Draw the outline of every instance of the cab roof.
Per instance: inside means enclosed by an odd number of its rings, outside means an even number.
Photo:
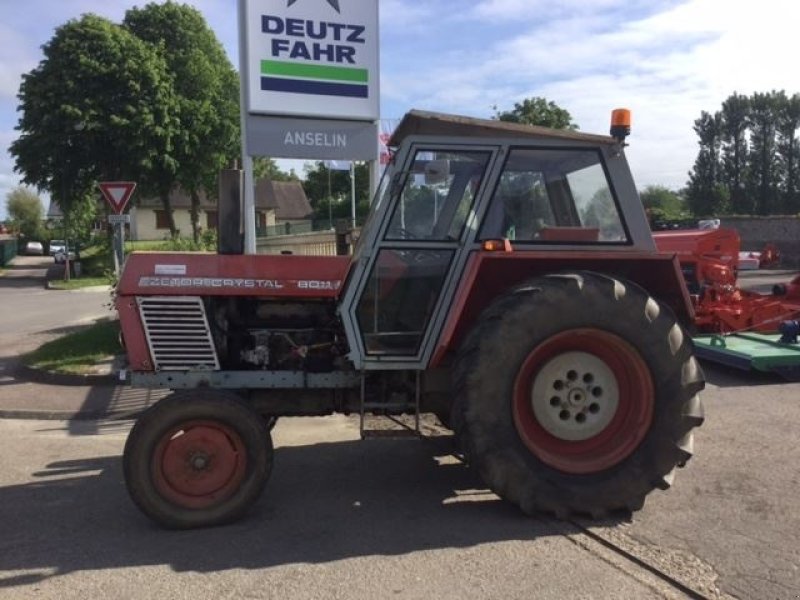
[[[495,138],[509,138],[551,139],[613,145],[619,142],[610,136],[582,133],[574,131],[554,129],[491,119],[484,119],[418,110],[411,110],[405,115],[389,140],[389,146],[398,147],[408,135],[453,136]]]

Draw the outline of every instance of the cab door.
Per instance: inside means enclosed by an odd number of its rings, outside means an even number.
[[[356,251],[354,269],[344,300],[344,320],[351,346],[351,358],[358,369],[423,368],[431,353],[431,342],[441,325],[443,308],[452,300],[453,284],[467,246],[476,237],[474,212],[477,199],[486,185],[487,174],[497,152],[496,148],[483,146],[412,146],[400,158],[402,167],[374,214]]]

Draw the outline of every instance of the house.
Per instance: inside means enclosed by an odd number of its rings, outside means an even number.
[[[258,231],[262,232],[271,227],[288,224],[292,227],[306,223],[310,224],[313,211],[300,181],[280,182],[263,179],[256,183],[255,195],[256,227]],[[134,198],[136,206],[130,209],[131,218],[130,237],[134,240],[158,240],[169,237],[169,227],[166,212],[160,199],[156,198]],[[190,215],[191,197],[182,190],[176,189],[170,195],[171,204],[176,227],[183,237],[191,236],[192,229]],[[199,226],[203,229],[216,229],[218,216],[216,200],[209,199],[202,191],[199,196],[200,202]]]

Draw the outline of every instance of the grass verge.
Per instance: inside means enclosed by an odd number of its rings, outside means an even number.
[[[115,320],[104,320],[44,344],[36,350],[22,357],[23,363],[30,367],[46,371],[65,374],[91,374],[95,365],[107,360],[123,351],[119,343],[119,322]]]
[[[68,281],[56,279],[57,280],[50,280],[49,285],[49,289],[66,290],[74,290],[88,287],[103,286],[109,286],[111,283],[108,277],[103,276],[101,277],[90,277],[72,278]]]

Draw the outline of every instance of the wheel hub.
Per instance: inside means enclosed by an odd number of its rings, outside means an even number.
[[[166,498],[185,508],[203,508],[214,504],[232,495],[238,488],[244,476],[246,465],[246,454],[242,439],[232,428],[220,422],[205,420],[184,423],[167,432],[162,438],[154,457],[153,469],[156,488]]]
[[[203,453],[197,453],[191,457],[190,463],[193,469],[197,471],[201,471],[207,469],[210,461],[210,457]]]
[[[619,387],[614,373],[604,361],[592,354],[578,351],[560,353],[545,363],[534,380],[530,396],[531,407],[537,419],[548,433],[562,440],[575,441],[586,440],[600,433],[613,419],[619,402]]]

